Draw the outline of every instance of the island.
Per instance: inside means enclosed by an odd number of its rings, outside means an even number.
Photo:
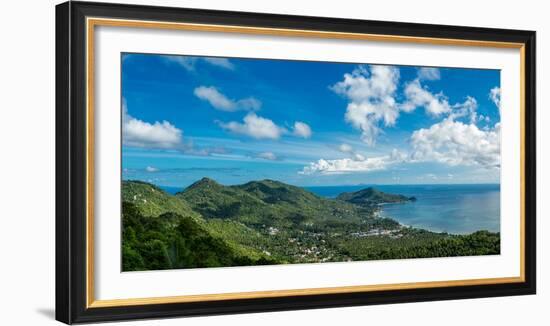
[[[355,192],[342,193],[333,199],[321,197],[305,189],[273,180],[252,181],[241,185],[223,185],[210,178],[202,178],[182,191],[173,195],[152,184],[141,181],[122,181],[122,269],[128,271],[238,266],[280,264],[333,262],[459,256],[492,255],[500,253],[500,234],[481,230],[467,235],[441,233],[405,226],[390,218],[381,217],[378,213],[383,203],[406,203],[417,199],[397,194],[388,194],[371,187]]]
[[[385,193],[376,189],[372,187],[370,187],[354,192],[346,192],[342,193],[336,197],[336,199],[359,205],[371,206],[375,205],[379,205],[389,203],[402,203],[412,201],[416,201],[416,197],[408,197],[403,195],[397,194],[393,194]]]

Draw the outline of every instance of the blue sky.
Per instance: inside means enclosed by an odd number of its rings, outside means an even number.
[[[140,54],[122,54],[122,84],[123,132],[122,166],[124,179],[138,179],[165,186],[185,187],[203,177],[210,177],[224,184],[237,184],[260,179],[274,179],[301,186],[373,184],[500,183],[500,72],[496,70],[460,69],[277,60],[198,57]]]

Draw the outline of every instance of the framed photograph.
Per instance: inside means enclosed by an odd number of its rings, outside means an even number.
[[[173,8],[79,2],[72,1],[56,6],[56,319],[68,323],[268,311],[530,294],[535,294],[535,31],[526,31]]]

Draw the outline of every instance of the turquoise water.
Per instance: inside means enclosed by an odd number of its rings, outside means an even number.
[[[417,201],[398,204],[386,204],[382,206],[381,216],[393,218],[403,224],[438,232],[447,232],[457,234],[464,234],[482,230],[500,232],[500,184],[481,184],[479,185],[374,185],[373,187],[385,192],[417,197]],[[360,190],[368,186],[336,186],[334,187],[311,187],[307,189],[319,195],[327,197],[336,197],[340,192]]]
[[[457,234],[465,234],[481,230],[500,232],[500,184],[480,184],[478,185],[371,185],[379,190],[390,193],[416,197],[418,201],[396,204],[386,204],[382,206],[381,216],[393,218],[403,224],[438,232],[447,232]],[[357,191],[365,188],[370,185],[363,185],[359,186],[342,186],[306,187],[306,189],[320,196],[332,198],[343,192]],[[163,187],[164,190],[173,194],[184,189],[180,187]]]

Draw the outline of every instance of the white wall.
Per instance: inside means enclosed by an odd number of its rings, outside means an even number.
[[[60,1],[29,0],[25,1],[3,1],[0,15],[0,176],[0,323],[6,325],[34,325],[53,324],[54,294],[54,34],[54,5]],[[383,20],[537,30],[538,34],[538,167],[550,166],[549,150],[544,148],[544,141],[550,134],[544,125],[550,122],[550,115],[546,109],[550,103],[545,91],[550,87],[549,65],[550,59],[550,25],[544,1],[486,1],[472,0],[450,1],[363,1],[341,0],[332,2],[284,0],[271,1],[219,0],[188,1],[162,0],[108,1],[202,8]],[[550,249],[550,241],[542,235],[548,223],[542,219],[550,213],[549,201],[550,189],[540,186],[549,180],[548,169],[538,170],[538,231],[538,274],[539,294],[534,296],[498,298],[303,311],[196,318],[133,322],[123,325],[178,325],[184,322],[188,325],[216,325],[225,324],[256,325],[312,324],[321,325],[365,323],[391,325],[478,325],[482,323],[495,325],[524,324],[539,325],[550,318],[545,309],[550,301],[549,258],[542,255]]]

